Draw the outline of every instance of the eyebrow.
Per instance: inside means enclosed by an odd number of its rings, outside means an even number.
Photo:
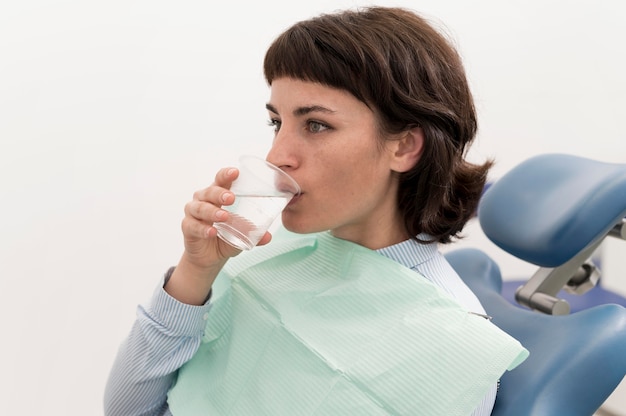
[[[314,112],[320,112],[330,114],[336,113],[336,111],[327,108],[319,105],[312,105],[310,106],[304,106],[296,108],[293,112],[294,116],[302,116]],[[274,113],[279,114],[275,107],[268,103],[266,105],[266,109]]]

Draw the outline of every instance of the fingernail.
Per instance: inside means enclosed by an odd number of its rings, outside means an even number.
[[[236,169],[235,168],[231,168],[227,171],[227,175],[230,176],[232,176],[236,171]]]
[[[224,192],[221,197],[222,203],[226,203],[227,201],[230,197],[231,193],[229,192]]]
[[[224,219],[226,215],[226,211],[222,210],[218,210],[215,215],[216,219],[219,221],[223,220]]]

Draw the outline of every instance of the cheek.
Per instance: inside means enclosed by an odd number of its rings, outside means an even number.
[[[343,211],[342,205],[358,203],[358,199],[367,199],[367,195],[372,193],[379,182],[385,181],[385,176],[389,175],[389,169],[384,167],[379,155],[371,149],[356,149],[336,149],[335,153],[325,159],[323,163],[318,163],[316,169],[315,201],[322,204],[322,208],[327,207],[331,209]]]

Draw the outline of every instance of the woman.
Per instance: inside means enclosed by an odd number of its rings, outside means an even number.
[[[463,158],[476,132],[475,110],[460,58],[448,41],[419,16],[404,9],[376,7],[321,16],[295,24],[275,40],[265,56],[264,73],[272,93],[266,106],[275,137],[266,159],[286,171],[300,184],[303,192],[284,209],[281,220],[286,230],[311,237],[278,239],[271,243],[267,232],[257,248],[241,255],[237,250],[220,240],[212,224],[228,217],[222,206],[232,204],[235,197],[228,189],[239,172],[233,168],[220,169],[211,187],[198,191],[186,206],[182,228],[186,247],[177,266],[171,269],[147,306],[141,309],[130,336],[122,346],[108,382],[105,401],[108,414],[193,414],[201,408],[211,414],[415,414],[451,413],[489,415],[495,401],[497,375],[485,380],[478,392],[466,393],[478,384],[479,374],[467,374],[476,380],[456,387],[457,368],[471,361],[484,344],[455,365],[447,379],[443,374],[459,351],[440,352],[457,339],[477,338],[459,332],[439,343],[438,314],[452,308],[483,314],[482,306],[439,253],[436,245],[456,238],[476,207],[491,163],[473,165]],[[421,379],[403,378],[402,369],[414,366],[416,374],[428,368],[428,361],[414,362],[413,348],[430,348],[439,362],[432,374]],[[414,315],[433,323],[433,328],[411,327],[398,332],[388,329]],[[433,286],[434,305],[455,299],[440,312],[436,305],[418,313],[425,304],[417,299]],[[513,345],[507,366],[524,355],[519,345],[503,336],[502,345]],[[391,365],[385,360],[407,346],[412,348],[401,364]],[[413,391],[427,391],[432,403],[414,401]],[[439,408],[448,398],[459,406]],[[483,319],[475,324],[486,328],[491,325]],[[379,375],[373,378],[363,375],[370,371]],[[368,371],[358,367],[367,360]],[[392,394],[385,388],[396,383]]]

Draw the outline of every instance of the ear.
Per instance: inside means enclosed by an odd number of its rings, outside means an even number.
[[[421,127],[414,127],[400,134],[398,138],[389,142],[392,147],[392,153],[391,170],[402,173],[410,170],[417,164],[422,154],[424,146],[424,135]]]

